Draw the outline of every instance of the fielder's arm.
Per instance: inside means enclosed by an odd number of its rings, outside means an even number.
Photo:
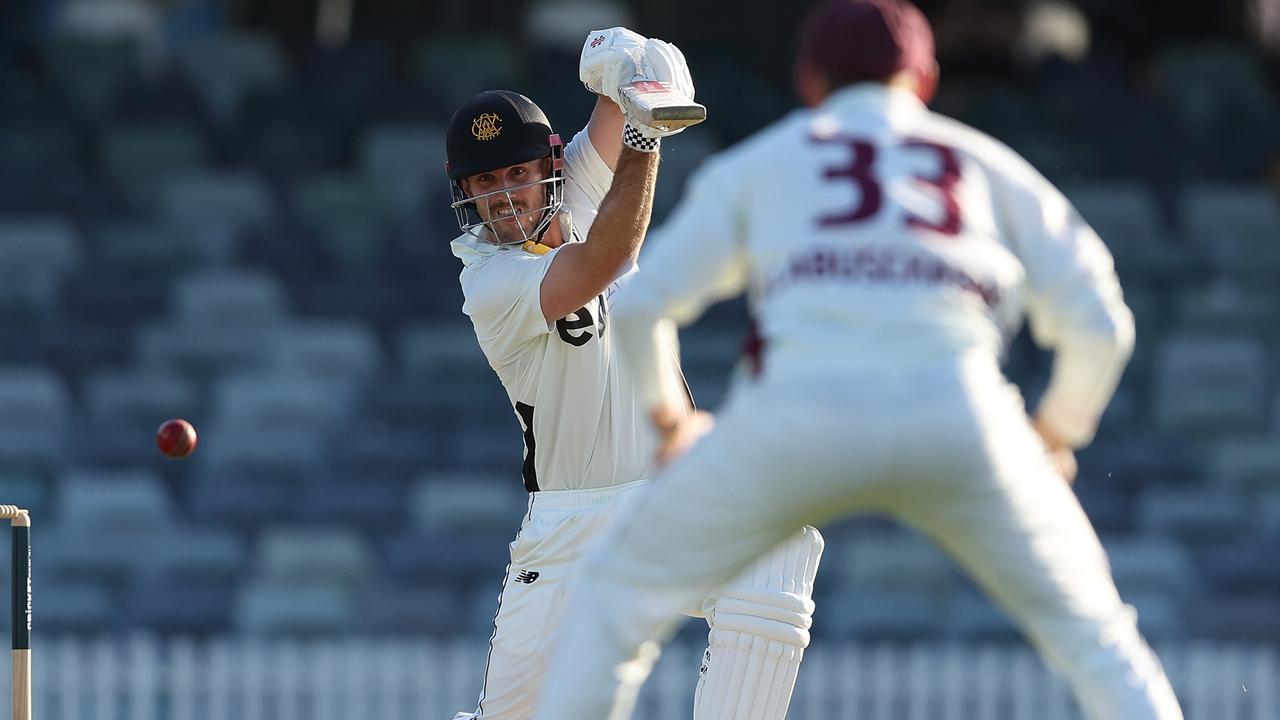
[[[1052,450],[1081,447],[1091,442],[1102,413],[1111,400],[1135,344],[1134,317],[1124,301],[1110,253],[1094,231],[1080,218],[1063,195],[1020,157],[1015,159],[995,185],[1016,251],[1027,272],[1028,312],[1033,337],[1040,346],[1052,349],[1056,353],[1049,384],[1035,412],[1034,424]]]
[[[621,360],[635,375],[642,401],[654,417],[684,417],[687,400],[672,358],[660,350],[661,320],[670,319],[683,326],[695,321],[709,304],[743,293],[748,277],[748,261],[738,220],[738,200],[728,171],[713,160],[691,178],[688,192],[656,235],[657,239],[640,270],[615,296],[609,312]]]

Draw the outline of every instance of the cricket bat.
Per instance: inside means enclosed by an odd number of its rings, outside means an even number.
[[[675,130],[697,124],[706,119],[706,108],[688,97],[667,83],[646,80],[634,82],[620,87],[619,92],[624,112],[641,124],[664,130]]]

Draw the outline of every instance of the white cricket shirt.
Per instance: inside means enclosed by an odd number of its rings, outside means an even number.
[[[905,359],[984,353],[995,359],[1027,313],[1036,342],[1056,350],[1054,371],[1039,411],[1054,432],[1074,446],[1089,441],[1132,350],[1133,318],[1123,301],[1109,252],[1056,188],[1013,151],[983,133],[930,111],[910,92],[873,83],[842,88],[818,108],[797,111],[748,140],[710,159],[691,180],[686,194],[665,225],[653,232],[642,270],[614,304],[619,349],[642,383],[648,407],[675,391],[662,376],[663,359],[648,339],[659,317],[689,323],[710,303],[747,291],[767,349],[766,366],[821,362],[842,366],[897,365]]]
[[[621,374],[614,359],[613,336],[607,312],[611,296],[631,275],[630,270],[586,306],[553,323],[546,322],[540,307],[540,285],[558,250],[539,256],[521,250],[519,246],[497,246],[465,233],[452,242],[452,252],[464,262],[460,280],[464,296],[463,312],[471,318],[481,348],[507,392],[525,435],[524,483],[528,490],[594,489],[642,479],[657,448],[644,405],[639,401],[636,383]],[[584,130],[565,147],[564,205],[561,215],[566,238],[585,239],[613,177]],[[674,352],[668,339],[666,352]]]

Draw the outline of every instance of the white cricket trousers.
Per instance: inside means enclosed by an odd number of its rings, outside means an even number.
[[[648,490],[649,480],[599,489],[534,492],[529,496],[529,508],[510,550],[511,559],[499,599],[477,710],[458,713],[453,720],[529,720],[550,663],[555,630],[561,623],[576,624],[577,617],[566,614],[566,602],[582,556],[606,534],[607,528]],[[812,527],[796,533],[779,551],[752,567],[714,594],[693,598],[680,612],[710,619],[712,647],[705,653],[697,684],[694,720],[781,720],[785,715],[809,634],[812,612],[812,586],[821,552],[821,538]]]
[[[927,535],[956,560],[1027,635],[1049,665],[1065,677],[1090,720],[1177,720],[1183,715],[1161,665],[1137,630],[1135,612],[1119,598],[1102,546],[1069,486],[1057,475],[1027,417],[1019,392],[1002,377],[994,358],[980,355],[889,367],[887,362],[854,368],[814,354],[808,362],[791,357],[757,382],[737,387],[713,431],[665,473],[612,527],[606,540],[588,559],[569,605],[578,622],[563,628],[537,716],[541,720],[621,720],[630,717],[636,695],[683,608],[806,524],[816,525],[856,512],[888,513]]]

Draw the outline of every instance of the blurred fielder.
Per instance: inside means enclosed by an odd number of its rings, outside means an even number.
[[[579,74],[586,87],[600,96],[586,130],[564,146],[541,110],[525,96],[505,91],[486,91],[466,103],[452,118],[447,135],[448,171],[462,234],[451,246],[463,263],[464,312],[471,318],[482,349],[506,389],[524,431],[524,484],[530,494],[529,510],[513,543],[477,709],[454,719],[528,720],[549,661],[550,639],[563,614],[566,579],[586,546],[598,538],[622,505],[647,483],[646,473],[658,446],[632,377],[617,367],[608,317],[609,298],[629,277],[649,220],[657,171],[659,139],[673,130],[643,124],[639,116],[624,115],[617,102],[658,115],[673,108],[668,93],[656,92],[657,100],[626,96],[635,81],[665,81],[687,104],[695,92],[683,55],[672,45],[618,28],[591,33],[584,45]],[[695,720],[783,720],[809,634],[812,586],[822,542],[815,529],[796,527],[793,540],[709,599],[691,597],[683,611],[705,616],[712,629],[695,697]],[[676,353],[672,332],[660,351]]]
[[[1089,442],[1133,348],[1133,326],[1106,248],[1057,190],[1015,153],[981,133],[925,109],[938,80],[932,35],[924,16],[905,0],[833,0],[815,10],[802,28],[795,79],[807,107],[712,160],[697,174],[640,272],[613,303],[613,328],[625,367],[634,369],[669,458],[679,454],[707,424],[705,417],[686,415],[668,354],[657,342],[660,319],[689,323],[710,303],[748,291],[765,346],[763,369],[755,382],[737,385],[717,424],[613,525],[601,549],[587,557],[537,717],[547,720],[620,720],[630,716],[636,694],[683,608],[809,523],[816,525],[853,512],[888,512],[928,535],[960,563],[1019,625],[1049,663],[1066,677],[1087,716],[1096,720],[1172,720],[1182,714],[1160,664],[1138,632],[1134,613],[1118,596],[1102,546],[1070,488],[1073,450]],[[1051,382],[1032,420],[999,368],[997,356],[1025,310],[1038,343],[1057,351]]]

